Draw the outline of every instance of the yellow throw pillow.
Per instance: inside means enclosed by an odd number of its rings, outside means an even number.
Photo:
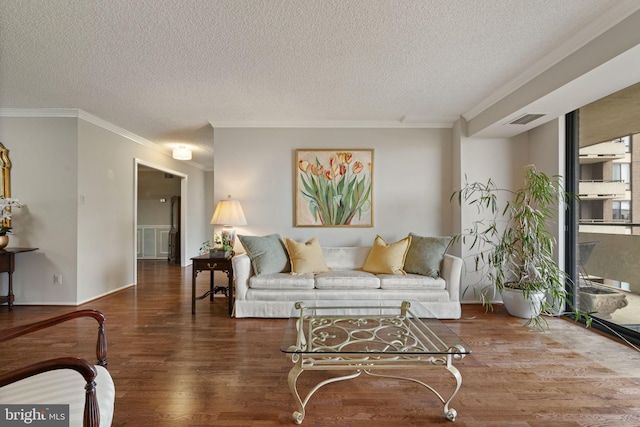
[[[406,256],[411,240],[411,235],[397,242],[389,244],[379,235],[375,239],[373,245],[363,268],[364,271],[376,274],[386,274],[405,275],[406,273],[403,268]]]
[[[300,243],[288,238],[285,239],[287,249],[291,263],[291,274],[317,273],[330,271],[324,260],[323,254],[318,239],[315,237],[304,243]]]

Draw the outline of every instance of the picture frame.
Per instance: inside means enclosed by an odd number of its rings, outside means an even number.
[[[373,171],[374,149],[297,149],[294,163],[295,187],[295,227],[373,227]]]

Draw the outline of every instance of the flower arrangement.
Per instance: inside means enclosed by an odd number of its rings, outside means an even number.
[[[213,245],[209,239],[203,243],[199,250],[199,254],[202,255],[210,253],[211,250],[218,251],[231,252],[233,248],[231,246],[228,238],[220,233],[214,233]]]
[[[331,156],[328,164],[323,164],[316,156],[315,161],[299,160],[298,165],[301,186],[300,191],[302,195],[308,202],[309,211],[315,220],[324,225],[349,225],[356,215],[361,218],[363,212],[370,210],[371,181],[370,174],[364,173],[365,167],[361,161],[354,161],[352,152],[339,152]]]
[[[220,249],[225,251],[226,252],[232,251],[232,247],[230,243],[230,241],[227,235],[223,235],[220,233],[214,233],[214,249]]]
[[[5,198],[4,196],[0,196],[0,236],[4,236],[11,232],[12,227],[8,226],[12,214],[10,209],[13,207],[20,208],[24,206],[18,199],[12,198]]]

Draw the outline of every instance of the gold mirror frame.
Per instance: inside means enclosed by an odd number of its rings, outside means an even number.
[[[0,193],[3,197],[7,198],[11,198],[10,182],[10,178],[11,162],[9,158],[9,151],[0,141]],[[3,225],[9,227],[11,223],[9,219],[5,219]]]

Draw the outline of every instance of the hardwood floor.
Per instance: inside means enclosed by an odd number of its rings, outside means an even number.
[[[462,388],[451,405],[459,412],[455,423],[445,420],[440,402],[422,387],[405,381],[364,377],[328,385],[317,392],[309,401],[303,427],[471,426],[510,427],[640,426],[640,353],[613,339],[564,319],[549,318],[551,331],[546,333],[529,332],[519,319],[512,318],[500,310],[488,314],[478,305],[463,305],[463,319],[445,321],[474,351],[457,365],[463,376]],[[115,426],[249,426],[262,427],[295,425],[291,417],[295,406],[287,384],[287,375],[292,363],[278,350],[286,319],[234,319],[227,316],[226,298],[218,294],[213,304],[206,300],[197,301],[197,315],[191,316],[190,285],[191,271],[162,261],[144,261],[139,264],[139,285],[79,307],[102,310],[107,317],[108,361],[116,386]],[[2,370],[53,355],[79,355],[93,359],[96,332],[95,325],[87,319],[13,342],[18,345],[0,347]],[[4,328],[42,319],[77,309],[73,307],[16,306],[11,313],[5,305],[0,307],[0,325]],[[444,371],[424,380],[440,387],[451,387],[452,380]],[[312,387],[322,375],[316,372],[305,372],[299,381],[302,386]],[[202,273],[198,279],[199,294],[208,287],[208,276]]]

